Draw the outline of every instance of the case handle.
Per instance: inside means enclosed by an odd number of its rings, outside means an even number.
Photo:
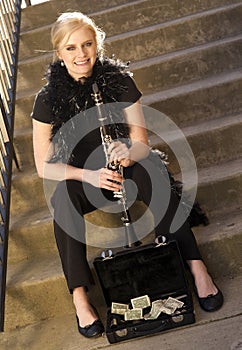
[[[138,328],[136,327],[131,328],[131,330],[135,335],[139,336],[143,336],[147,334],[157,333],[165,328],[169,322],[169,321],[167,318],[166,320],[162,320],[161,322],[162,323],[157,326],[153,328],[150,327],[150,323],[148,326],[148,324],[143,327],[142,326]]]

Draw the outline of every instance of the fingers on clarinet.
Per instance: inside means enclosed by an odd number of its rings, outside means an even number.
[[[108,149],[108,153],[111,154],[117,146],[117,142],[113,142],[109,145]]]

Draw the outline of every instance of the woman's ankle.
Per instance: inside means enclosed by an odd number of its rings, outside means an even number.
[[[78,304],[89,305],[89,302],[88,297],[86,292],[85,287],[78,287],[73,290],[73,301],[75,305]]]
[[[89,301],[86,291],[84,287],[79,287],[73,290],[73,302],[75,306],[76,310],[76,314],[79,320],[79,323],[80,327],[84,327],[91,324],[96,320],[98,319],[98,318]]]
[[[197,291],[198,296],[202,298],[202,297],[206,297],[211,294],[215,295],[218,291],[218,290],[209,274],[205,265],[202,260],[189,260],[188,263],[189,266],[194,279],[194,281]]]

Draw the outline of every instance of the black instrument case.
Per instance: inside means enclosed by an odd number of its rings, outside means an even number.
[[[174,328],[190,324],[195,322],[193,303],[191,293],[188,287],[184,265],[176,242],[171,240],[168,244],[152,244],[141,246],[137,248],[123,250],[108,258],[95,258],[94,265],[104,296],[107,306],[106,334],[110,343],[114,343],[138,337],[150,335]],[[172,314],[161,313],[157,319],[151,320],[140,319],[140,320],[125,321],[123,315],[111,314],[111,308],[112,302],[128,304],[131,309],[130,300],[147,294],[152,302],[160,299],[164,300],[170,297],[183,301],[184,305]],[[147,314],[150,310],[150,306],[142,312]]]

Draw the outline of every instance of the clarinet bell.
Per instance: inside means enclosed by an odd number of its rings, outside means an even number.
[[[142,244],[138,239],[133,228],[131,223],[124,223],[125,230],[125,234],[126,246],[125,244],[124,248],[128,249],[137,247],[141,245]]]

